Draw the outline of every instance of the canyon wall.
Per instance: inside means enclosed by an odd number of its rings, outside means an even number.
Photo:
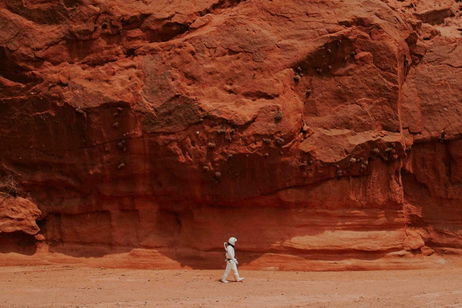
[[[247,268],[323,270],[336,269],[410,268],[447,254],[459,254],[462,248],[462,8],[460,1],[399,0],[200,0],[196,1],[166,0],[0,0],[0,262],[25,256],[45,258],[58,255],[69,260],[104,260],[109,266],[217,268],[224,265],[222,244],[231,234],[237,237],[241,265]]]

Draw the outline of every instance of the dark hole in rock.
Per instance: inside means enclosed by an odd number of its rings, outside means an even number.
[[[136,55],[136,49],[130,48],[131,49],[127,49],[125,53],[126,56],[128,57],[132,57]]]
[[[175,22],[171,22],[164,24],[161,28],[154,30],[148,30],[148,40],[151,42],[162,42],[170,40],[174,38],[179,35],[183,34],[189,30],[189,26],[187,24],[183,24]]]
[[[27,234],[23,232],[17,231],[18,232],[5,233],[7,232],[0,233],[0,253],[8,253],[12,252],[21,254],[30,255],[34,254],[36,250],[36,241],[34,236]]]

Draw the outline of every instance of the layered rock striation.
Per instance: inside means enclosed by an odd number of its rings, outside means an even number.
[[[211,268],[222,264],[222,242],[230,235],[238,236],[241,262],[249,268],[326,269],[389,268],[406,259],[410,264],[429,254],[459,253],[462,245],[462,7],[459,1],[329,0],[303,1],[293,0],[111,1],[95,0],[1,0],[0,7],[0,179],[14,179],[19,191],[2,190],[9,203],[5,211],[19,211],[25,216],[11,226],[11,218],[0,209],[0,243],[21,243],[32,248],[40,242],[48,247],[49,252],[81,257],[128,253],[128,260],[145,257],[142,265]],[[10,245],[1,252],[19,251],[16,246]]]

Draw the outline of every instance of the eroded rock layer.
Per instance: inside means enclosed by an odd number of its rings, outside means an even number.
[[[462,7],[459,1],[329,0],[304,1],[292,0],[112,1],[96,0],[0,0],[0,176],[4,184],[0,188],[9,204],[4,209],[21,212],[25,216],[13,221],[0,210],[0,243],[7,243],[2,252],[24,252],[11,243],[42,247],[41,251],[77,257],[127,253],[124,265],[164,267],[216,267],[222,264],[222,242],[230,235],[238,236],[241,262],[249,268],[314,269],[388,268],[405,258],[411,264],[424,256],[458,252],[462,245]]]

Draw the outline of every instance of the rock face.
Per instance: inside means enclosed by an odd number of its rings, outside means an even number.
[[[40,235],[51,251],[79,257],[129,252],[131,257],[161,255],[154,265],[160,267],[170,259],[180,266],[211,267],[222,266],[222,242],[231,235],[237,236],[241,263],[249,268],[320,269],[391,268],[404,256],[411,261],[433,253],[458,253],[462,246],[462,36],[461,3],[457,1],[403,0],[351,0],[347,1],[251,0],[152,1],[116,0],[0,0],[0,176],[14,178],[24,195],[8,197],[10,210],[27,209],[26,222],[3,232],[22,231],[30,235],[39,232],[32,219],[38,219]],[[0,241],[12,241],[14,233],[5,233]]]
[[[37,206],[29,200],[19,197],[14,197],[9,194],[0,193],[0,252],[6,252],[13,251],[25,254],[30,254],[35,252],[35,244],[36,237],[34,237],[40,230],[36,223],[41,213]],[[39,240],[42,237],[38,236]]]
[[[0,193],[1,202],[0,205],[0,213],[1,217],[0,224],[0,232],[15,232],[20,231],[33,236],[39,232],[39,228],[36,223],[36,219],[38,219],[41,213],[37,206],[28,200],[20,197],[16,198]]]

